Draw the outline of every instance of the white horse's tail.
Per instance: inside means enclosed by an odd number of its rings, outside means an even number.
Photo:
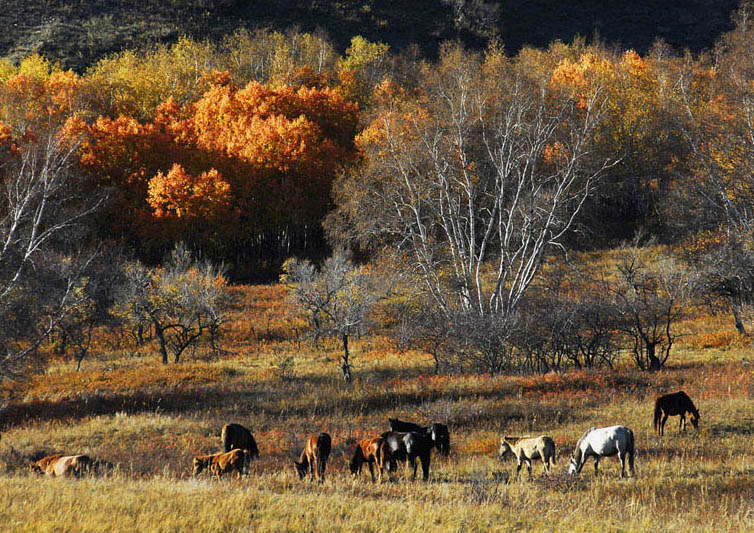
[[[630,428],[626,428],[628,434],[627,451],[632,457],[635,453],[635,442],[634,435],[631,429]]]

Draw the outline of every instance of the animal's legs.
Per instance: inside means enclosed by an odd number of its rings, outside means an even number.
[[[595,476],[598,475],[598,466],[600,457],[599,456],[595,456],[594,463],[594,470]]]
[[[635,477],[634,464],[634,452],[633,450],[628,452],[629,468],[629,470],[631,477]]]
[[[412,455],[410,456],[409,457],[409,461],[410,465],[412,468],[412,481],[415,481],[417,470],[417,468],[416,457]]]
[[[543,463],[544,471],[549,477],[550,471],[550,460],[551,460],[548,456],[547,459],[545,453],[541,454],[542,459]]]
[[[371,477],[373,483],[375,480],[374,471],[372,462],[369,462],[368,464]]]
[[[621,471],[620,478],[624,478],[625,476],[625,470],[626,452],[620,452],[619,450],[618,456],[621,463]]]
[[[520,475],[520,471],[523,465],[523,461],[519,460],[518,461],[516,472],[516,479],[519,479]]]
[[[528,469],[529,479],[530,481],[532,478],[532,467],[531,460],[527,458],[526,461]]]
[[[679,433],[686,430],[686,424],[685,413],[680,414]]]
[[[427,455],[420,458],[422,465],[423,480],[426,481],[429,479],[429,475],[430,463],[431,457],[429,452],[427,452]]]
[[[661,422],[660,427],[660,434],[661,436],[664,435],[664,427],[666,422],[668,418],[668,414],[667,413],[663,413],[664,415]]]
[[[309,461],[310,476],[313,481],[315,478],[315,464],[316,458],[313,459]]]

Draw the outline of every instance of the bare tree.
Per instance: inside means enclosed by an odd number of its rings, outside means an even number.
[[[320,270],[306,260],[290,259],[284,263],[282,280],[289,284],[294,304],[309,314],[316,338],[322,334],[338,337],[342,342],[341,369],[345,381],[350,382],[352,378],[352,367],[349,348],[349,340],[353,334],[366,332],[367,316],[377,299],[377,294],[373,281],[364,267],[356,266],[350,263],[343,252],[336,252],[333,256],[327,259]]]
[[[147,325],[153,328],[163,364],[167,364],[170,352],[176,364],[187,348],[194,345],[205,337],[214,335],[224,319],[222,308],[226,283],[222,268],[195,259],[183,245],[178,244],[161,269],[150,269],[137,262],[127,265],[125,269],[125,281],[116,300],[114,312],[132,325]]]
[[[348,225],[362,241],[396,246],[411,259],[411,268],[421,276],[422,285],[446,319],[473,314],[479,323],[510,325],[520,302],[538,272],[548,251],[560,246],[600,175],[611,163],[589,150],[593,132],[602,117],[604,101],[598,89],[580,103],[552,89],[547,80],[533,77],[493,47],[484,58],[455,47],[445,47],[439,65],[425,71],[424,97],[407,103],[399,95],[389,98],[376,122],[362,135],[367,164],[355,173],[344,177],[337,185],[338,212],[329,220],[334,230]]]
[[[27,359],[53,331],[59,323],[80,301],[76,289],[93,256],[75,253],[78,245],[67,240],[79,229],[84,219],[98,208],[103,199],[83,193],[73,156],[77,143],[62,139],[54,125],[48,125],[47,129],[38,129],[35,138],[23,140],[13,147],[0,143],[0,314],[3,318],[0,330],[0,374],[9,374]]]
[[[618,278],[612,287],[613,303],[621,318],[619,327],[632,342],[632,352],[637,366],[643,370],[657,370],[664,366],[668,359],[678,334],[673,328],[684,315],[685,308],[694,289],[694,281],[690,274],[683,266],[669,258],[658,259],[651,266],[635,252],[626,252],[618,268]]]

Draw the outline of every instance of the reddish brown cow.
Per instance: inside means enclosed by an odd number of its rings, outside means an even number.
[[[193,461],[193,475],[198,475],[203,469],[209,469],[211,473],[219,479],[222,474],[228,473],[236,471],[239,479],[244,470],[245,458],[245,454],[243,450],[239,449],[234,449],[229,452],[221,452],[209,455],[195,457]]]

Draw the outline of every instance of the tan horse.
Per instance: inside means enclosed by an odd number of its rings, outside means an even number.
[[[44,458],[30,465],[32,471],[39,474],[45,474],[50,477],[78,476],[90,472],[93,464],[92,460],[86,455],[78,455],[64,456],[61,454],[56,454]]]
[[[504,436],[500,441],[499,455],[502,460],[506,455],[511,454],[517,459],[518,463],[515,477],[519,477],[521,468],[524,462],[527,464],[530,480],[532,476],[532,468],[531,461],[534,459],[541,459],[544,465],[544,470],[545,474],[549,475],[553,464],[555,464],[556,456],[555,444],[551,437],[545,435],[537,437],[514,437]]]
[[[385,468],[388,472],[388,476],[390,476],[390,472],[394,471],[396,466],[383,437],[373,437],[359,442],[356,448],[354,455],[349,464],[350,471],[355,478],[360,472],[364,463],[368,464],[373,483],[375,480],[373,465],[378,467],[379,480],[382,481],[382,473]]]

